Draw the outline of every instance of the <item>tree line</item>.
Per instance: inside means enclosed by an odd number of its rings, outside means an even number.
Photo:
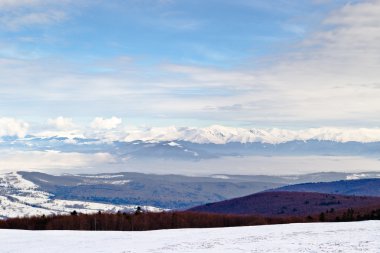
[[[311,215],[304,217],[297,216],[281,217],[264,217],[256,215],[226,215],[184,211],[164,212],[156,213],[137,211],[134,213],[103,213],[99,212],[95,214],[82,214],[75,211],[68,215],[57,215],[11,218],[0,221],[0,229],[7,229],[44,230],[88,230],[137,231],[167,229],[192,228],[230,227],[237,226],[248,226],[278,224],[308,222],[337,222],[367,220],[380,220],[380,209],[361,211],[350,209],[337,211],[333,210],[328,210],[319,214]]]

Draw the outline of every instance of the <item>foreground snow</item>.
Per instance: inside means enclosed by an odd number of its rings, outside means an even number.
[[[377,238],[380,234],[380,221],[367,221],[365,222],[339,223],[320,223],[277,225],[249,227],[221,228],[209,229],[190,229],[135,232],[110,232],[58,231],[36,231],[0,230],[0,242],[3,242],[0,251],[5,252],[53,252],[57,253],[64,252],[157,252],[267,252],[275,253],[282,252],[380,252],[380,242]]]

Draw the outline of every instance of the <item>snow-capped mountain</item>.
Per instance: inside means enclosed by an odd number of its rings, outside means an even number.
[[[261,143],[275,144],[293,141],[297,141],[318,140],[323,141],[346,142],[352,141],[366,143],[380,141],[380,128],[339,128],[333,127],[311,128],[296,130],[273,128],[247,128],[229,127],[218,125],[214,125],[207,127],[178,127],[174,126],[166,127],[134,127],[120,126],[110,129],[101,129],[85,128],[62,130],[46,129],[42,131],[24,131],[22,135],[12,135],[12,132],[0,132],[0,137],[14,136],[20,139],[28,139],[31,137],[44,138],[59,137],[66,138],[68,142],[74,143],[76,139],[95,139],[105,142],[119,141],[126,142],[140,141],[149,142],[176,141],[184,141],[201,144],[209,143],[218,144],[224,144],[233,142],[244,143],[263,142]]]
[[[119,138],[116,140],[128,142],[139,140],[149,142],[172,141],[186,141],[201,144],[207,143],[220,144],[224,144],[233,142],[244,143],[250,143],[257,142],[275,144],[300,140],[298,141],[317,140],[323,141],[346,142],[353,141],[367,143],[380,141],[380,129],[376,128],[371,129],[365,128],[355,129],[333,128],[314,128],[299,130],[291,130],[274,128],[268,129],[246,128],[240,128],[228,127],[217,125],[203,128],[187,127],[158,127],[146,128],[126,129],[113,132],[113,136],[104,132],[93,135],[100,139]]]
[[[83,213],[89,213],[101,211],[115,212],[119,211],[132,212],[137,209],[137,205],[118,205],[84,201],[68,200],[58,199],[52,194],[42,190],[35,184],[24,178],[19,174],[15,172],[12,173],[0,174],[0,218],[40,215],[61,214],[66,214],[75,211]],[[164,209],[161,209],[149,206],[142,206],[143,209],[151,211],[161,211]],[[127,182],[118,182],[122,184]]]

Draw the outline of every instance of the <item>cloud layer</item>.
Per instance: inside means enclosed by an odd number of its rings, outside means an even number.
[[[36,171],[54,171],[79,169],[83,171],[109,166],[116,161],[114,159],[109,153],[98,153],[88,154],[72,152],[68,153],[64,153],[53,151],[2,151],[0,155],[0,172],[11,171],[29,170]]]

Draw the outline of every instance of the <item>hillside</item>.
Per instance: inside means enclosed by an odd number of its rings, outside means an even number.
[[[14,217],[18,217],[40,215],[65,214],[75,211],[83,213],[95,213],[99,211],[118,212],[116,211],[133,212],[137,209],[137,205],[125,205],[109,204],[90,201],[84,201],[60,199],[48,192],[41,190],[39,186],[25,179],[19,173],[8,173],[6,174],[0,174],[0,219]],[[162,211],[162,209],[149,206],[142,206],[143,210],[156,211]]]
[[[331,182],[306,183],[301,184],[291,185],[278,188],[273,191],[306,192],[313,192],[333,194],[351,195],[362,196],[380,196],[380,179],[372,179],[345,180]]]
[[[268,216],[303,216],[321,213],[322,212],[335,212],[338,210],[344,210],[350,208],[356,208],[360,209],[368,207],[380,207],[380,197],[369,197],[347,196],[332,194],[313,193],[301,192],[264,192],[220,202],[212,203],[192,208],[189,210],[192,211],[225,214],[244,214]]]

